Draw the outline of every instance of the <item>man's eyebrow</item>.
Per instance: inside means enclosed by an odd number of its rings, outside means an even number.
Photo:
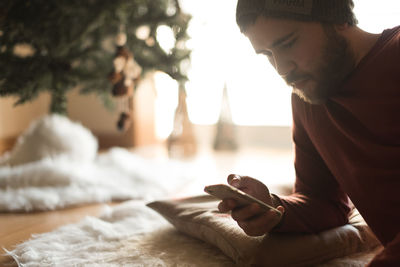
[[[284,36],[273,42],[272,46],[271,47],[271,48],[275,48],[283,43],[292,37],[297,31],[297,30],[294,31]],[[256,50],[255,52],[258,54],[262,53],[266,50]]]

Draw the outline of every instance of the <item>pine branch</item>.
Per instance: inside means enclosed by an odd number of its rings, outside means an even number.
[[[180,62],[189,59],[191,51],[175,48],[167,53],[158,44],[156,36],[156,30],[159,25],[167,25],[173,29],[177,42],[189,39],[186,32],[190,17],[182,13],[177,0],[116,0],[112,1],[96,0],[85,1],[77,0],[59,0],[55,1],[43,0],[2,0],[0,6],[0,97],[13,95],[18,97],[17,105],[35,99],[40,92],[48,91],[52,94],[51,112],[66,113],[66,93],[78,85],[82,86],[81,93],[96,93],[103,96],[111,91],[111,86],[106,78],[112,67],[112,59],[114,52],[104,44],[118,33],[120,28],[123,24],[128,34],[128,45],[144,72],[155,70],[161,70],[178,80],[185,80],[186,76],[180,68]],[[135,32],[138,27],[147,24],[151,29],[150,35],[155,41],[154,46],[149,46],[143,41],[136,38]],[[28,56],[16,53],[16,49],[22,45],[29,48],[31,52]],[[175,10],[172,15],[168,10]]]

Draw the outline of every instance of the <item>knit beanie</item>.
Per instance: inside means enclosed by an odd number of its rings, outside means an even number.
[[[245,17],[251,16],[256,17],[260,15],[267,17],[285,18],[306,21],[315,21],[338,24],[349,23],[349,25],[357,25],[357,20],[352,10],[354,6],[353,0],[238,0],[236,12],[236,17],[238,25],[242,28],[243,21],[246,21]]]

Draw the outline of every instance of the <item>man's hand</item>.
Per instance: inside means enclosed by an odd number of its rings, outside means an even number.
[[[232,217],[244,231],[247,235],[254,236],[258,236],[263,235],[271,231],[280,221],[280,217],[276,212],[271,210],[267,211],[259,206],[256,202],[249,205],[238,208],[235,199],[225,199],[219,203],[218,207],[220,212],[225,212],[232,211]],[[253,178],[246,176],[241,176],[232,174],[228,176],[228,182],[230,185],[235,187],[272,206],[274,206],[269,190],[263,183]],[[278,206],[277,209],[283,213],[285,209],[281,206]]]

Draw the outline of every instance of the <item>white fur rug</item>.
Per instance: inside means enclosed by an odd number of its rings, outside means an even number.
[[[165,162],[144,159],[122,148],[114,148],[103,154],[97,154],[97,140],[87,129],[63,116],[55,115],[48,115],[34,122],[26,132],[21,135],[12,151],[0,157],[0,212],[15,211],[52,210],[78,204],[131,199],[152,199],[166,196],[190,178],[189,171],[190,167],[176,161]]]
[[[93,160],[97,153],[98,145],[98,141],[90,131],[79,123],[71,121],[67,117],[55,114],[51,114],[38,119],[32,122],[28,129],[19,136],[15,145],[11,151],[0,158],[0,165],[15,166],[37,161],[47,158],[56,158],[61,156],[74,161],[80,161],[89,162]]]
[[[129,201],[105,211],[104,215],[98,218],[88,217],[78,223],[64,226],[52,232],[33,236],[32,239],[20,244],[8,254],[13,257],[18,264],[25,267],[68,266],[207,266],[234,266],[234,263],[216,248],[203,242],[179,233],[158,214],[146,207],[142,201]],[[324,263],[321,267],[335,267],[339,266],[356,267],[361,267],[371,260],[376,251],[358,254]]]
[[[95,160],[88,162],[71,161],[65,158],[46,158],[42,160],[12,167],[0,167],[0,211],[18,211],[51,210],[84,203],[105,202],[112,200],[141,199],[153,199],[167,196],[178,189],[180,184],[192,179],[189,174],[188,166],[175,162],[160,162],[147,160],[121,148],[113,148],[108,153],[98,155]]]

